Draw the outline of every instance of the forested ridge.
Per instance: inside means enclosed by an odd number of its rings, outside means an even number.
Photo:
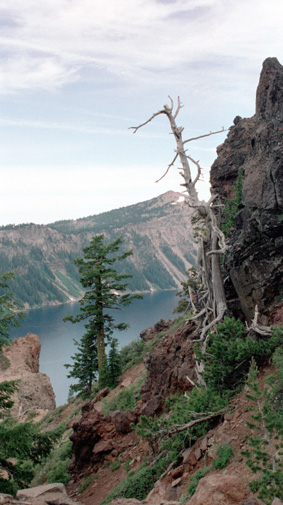
[[[133,255],[124,262],[121,272],[132,275],[128,285],[130,291],[141,291],[175,289],[179,287],[188,268],[195,263],[195,248],[190,220],[190,210],[181,202],[177,203],[180,195],[170,191],[164,195],[145,202],[77,220],[60,221],[47,225],[25,224],[0,227],[0,273],[12,270],[17,274],[11,287],[18,301],[24,304],[25,308],[38,307],[48,304],[64,303],[78,298],[83,294],[74,260],[82,255],[82,250],[93,236],[102,233],[109,242],[122,236],[124,240],[124,248],[133,250]]]

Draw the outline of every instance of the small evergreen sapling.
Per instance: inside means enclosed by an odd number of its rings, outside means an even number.
[[[282,441],[283,433],[283,417],[274,406],[274,388],[265,386],[263,390],[260,389],[257,377],[258,373],[258,369],[254,359],[252,360],[247,384],[251,390],[246,396],[253,404],[252,408],[251,421],[247,423],[248,427],[253,430],[253,434],[249,437],[248,442],[249,448],[243,451],[243,455],[247,458],[246,462],[253,472],[259,476],[249,484],[253,492],[259,491],[259,497],[269,505],[275,497],[283,500],[283,445]],[[282,378],[282,369],[281,371],[281,380]],[[281,381],[281,388],[283,384]]]

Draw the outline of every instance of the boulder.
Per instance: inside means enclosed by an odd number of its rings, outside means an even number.
[[[128,433],[132,430],[131,425],[132,423],[136,423],[137,419],[137,417],[134,413],[129,410],[125,411],[118,411],[120,410],[110,413],[110,415],[111,419],[115,427],[116,431],[124,434]]]
[[[32,505],[82,505],[78,502],[75,502],[67,496],[66,490],[64,485],[60,483],[56,483],[54,484],[50,484],[37,486],[37,487],[20,490],[17,493],[17,498],[19,501],[23,501]]]
[[[255,498],[248,487],[239,477],[235,475],[213,474],[209,474],[200,480],[195,493],[187,505],[249,505],[264,505],[261,501]],[[248,501],[252,499],[252,503]]]

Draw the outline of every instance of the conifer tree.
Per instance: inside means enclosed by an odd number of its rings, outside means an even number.
[[[74,323],[84,320],[88,321],[85,326],[87,331],[78,345],[79,351],[73,358],[75,364],[66,366],[72,369],[68,377],[78,378],[79,382],[75,387],[77,391],[87,391],[89,395],[97,372],[101,372],[105,356],[105,345],[110,339],[115,328],[120,331],[127,329],[127,324],[123,323],[116,324],[113,315],[107,311],[130,305],[134,298],[143,298],[139,295],[125,294],[127,286],[126,280],[133,276],[125,274],[119,274],[114,267],[114,263],[125,259],[133,253],[130,251],[119,254],[119,250],[123,241],[121,237],[106,245],[104,241],[104,234],[93,237],[89,245],[83,249],[84,257],[75,260],[80,274],[80,282],[86,290],[84,295],[80,302],[80,313],[75,316],[71,315],[64,318],[64,321],[70,321]]]

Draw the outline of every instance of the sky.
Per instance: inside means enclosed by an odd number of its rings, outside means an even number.
[[[169,190],[182,191],[178,164],[158,183],[154,182],[161,177],[174,156],[174,144],[167,119],[163,114],[135,134],[128,128],[142,123],[169,102],[168,95],[176,102],[179,95],[183,105],[177,119],[178,125],[184,127],[184,139],[232,126],[234,116],[251,117],[255,110],[255,94],[264,58],[275,57],[283,64],[283,0],[129,0],[30,0],[2,0],[0,8],[0,174],[0,225],[28,223],[46,224],[63,219],[77,219],[150,199]],[[226,132],[187,144],[189,154],[201,163],[203,171],[199,192],[201,198],[209,199],[209,168],[216,157],[216,147],[225,141]]]

